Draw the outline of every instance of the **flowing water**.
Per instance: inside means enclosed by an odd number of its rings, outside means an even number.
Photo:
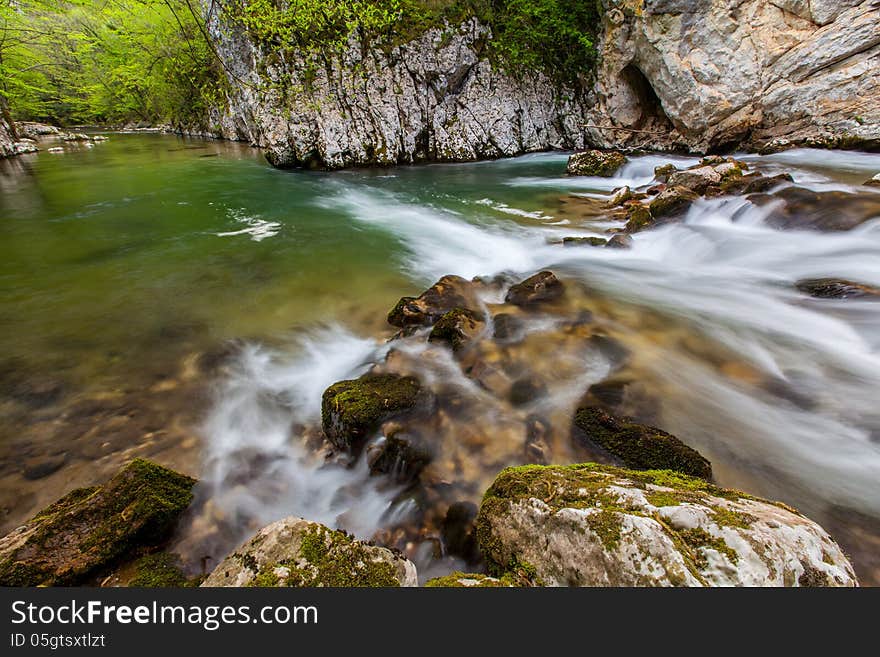
[[[501,467],[534,459],[565,463],[595,457],[574,447],[568,436],[572,412],[591,384],[613,381],[623,390],[619,409],[673,433],[711,459],[718,483],[787,502],[823,524],[849,551],[864,582],[880,584],[880,302],[808,298],[793,286],[801,278],[837,277],[880,286],[880,221],[869,221],[845,233],[772,229],[764,220],[774,208],[737,197],[698,201],[683,221],[636,235],[632,250],[560,246],[560,237],[600,235],[617,225],[598,205],[615,187],[649,185],[657,164],[687,165],[698,160],[657,155],[637,157],[612,179],[565,177],[566,154],[542,154],[493,162],[320,173],[274,171],[245,146],[150,135],[113,135],[95,148],[0,161],[0,262],[2,426],[0,430],[0,501],[6,530],[73,486],[99,482],[130,455],[143,454],[201,476],[197,503],[181,527],[176,546],[190,564],[213,563],[260,526],[285,515],[301,515],[403,548],[419,562],[422,576],[462,565],[444,555],[437,540],[438,514],[452,501],[476,501]],[[326,386],[374,367],[418,375],[435,394],[436,406],[404,428],[430,440],[436,457],[423,474],[419,491],[369,473],[365,455],[352,464],[324,458],[319,428],[321,395]],[[488,310],[499,312],[507,284],[541,269],[551,269],[568,285],[564,302],[520,317],[520,334],[507,342],[486,338],[463,362],[418,335],[393,342],[383,316],[401,295],[419,293],[444,274],[483,278],[480,295]],[[880,170],[880,154],[797,150],[774,156],[743,158],[767,173],[789,171],[802,188],[878,193],[859,184]],[[526,402],[511,398],[511,384],[528,380],[535,388]]]

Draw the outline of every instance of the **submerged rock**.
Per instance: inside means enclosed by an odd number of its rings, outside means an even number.
[[[356,540],[343,532],[332,530],[320,524],[294,517],[288,517],[266,526],[219,564],[203,583],[202,587],[380,587],[417,586],[416,566],[398,554],[386,548],[374,546]]]
[[[820,279],[809,279],[798,281],[795,285],[798,290],[816,298],[829,299],[864,298],[875,300],[880,300],[880,288],[842,279],[824,278]]]
[[[402,328],[416,326],[428,326],[436,322],[441,316],[457,307],[472,310],[478,310],[480,306],[475,296],[473,283],[459,276],[449,275],[443,277],[418,297],[402,297],[388,315],[387,321],[390,325]]]
[[[100,569],[113,564],[137,549],[159,545],[167,538],[179,516],[190,504],[195,480],[143,459],[134,459],[103,486],[76,489],[42,511],[29,521],[0,540],[0,586],[77,585]]]
[[[446,553],[460,558],[471,565],[480,562],[480,557],[475,534],[475,520],[479,509],[473,502],[457,502],[450,505],[444,518],[441,528],[441,536]]]
[[[506,340],[517,339],[522,335],[524,327],[524,323],[520,317],[507,313],[500,313],[493,317],[493,337],[497,340]]]
[[[649,203],[649,208],[651,216],[655,218],[668,217],[684,213],[699,197],[694,191],[685,187],[678,186],[676,187],[669,187],[663,191]]]
[[[444,314],[435,324],[428,338],[429,342],[447,343],[455,352],[462,350],[482,333],[485,323],[482,315],[466,308],[457,307]]]
[[[554,300],[563,295],[564,287],[552,272],[542,271],[513,286],[508,291],[504,301],[519,306],[526,306]]]
[[[595,247],[607,245],[608,240],[604,238],[593,236],[595,237],[563,237],[562,242],[563,246],[569,247],[576,246],[591,246]]]
[[[338,382],[329,387],[322,395],[322,426],[326,437],[338,450],[357,451],[382,422],[401,412],[412,409],[418,402],[422,389],[420,382],[415,377],[392,374],[367,374],[358,379]]]
[[[613,151],[591,150],[570,155],[567,166],[567,173],[571,175],[588,176],[610,177],[627,162],[626,156],[619,152]]]
[[[712,476],[711,464],[708,460],[674,436],[654,427],[640,424],[628,418],[618,418],[597,407],[579,408],[574,417],[574,436],[576,440],[587,441],[599,446],[618,458],[628,467],[636,469],[667,469],[710,480]]]
[[[880,195],[867,191],[856,193],[837,191],[824,191],[818,192],[795,186],[789,186],[770,195],[751,195],[748,199],[761,205],[776,200],[785,201],[772,210],[766,221],[771,226],[782,229],[805,229],[823,231],[846,231],[880,216]]]
[[[820,526],[782,504],[757,499],[737,491],[718,488],[702,480],[666,471],[632,471],[594,464],[566,466],[522,466],[503,470],[484,496],[477,520],[477,535],[481,550],[494,574],[514,573],[532,585],[564,586],[858,586],[854,571],[841,549]]]
[[[628,249],[632,247],[633,241],[632,237],[627,234],[621,233],[613,236],[606,244],[606,248],[621,249]]]
[[[374,446],[369,447],[368,463],[371,473],[379,473],[388,475],[398,483],[407,483],[415,480],[424,468],[432,459],[432,452],[419,436],[405,435],[398,432],[385,437]]]

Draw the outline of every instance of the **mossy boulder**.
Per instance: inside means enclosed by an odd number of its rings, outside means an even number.
[[[169,536],[178,518],[191,502],[194,479],[143,459],[134,459],[103,486],[76,489],[43,510],[32,519],[0,540],[0,586],[79,585],[94,574],[141,550],[161,545]]]
[[[619,152],[615,151],[590,150],[574,154],[568,159],[567,172],[569,175],[610,177],[627,162],[626,156]]]
[[[386,587],[417,586],[417,574],[415,565],[397,553],[386,548],[375,546],[356,540],[344,532],[330,529],[321,524],[294,517],[288,517],[266,526],[220,563],[201,585],[205,587]]]
[[[456,307],[441,316],[433,327],[428,338],[429,342],[447,344],[453,351],[457,352],[463,349],[480,335],[485,326],[484,315],[466,308]]]
[[[509,573],[521,584],[559,586],[857,586],[853,568],[840,548],[821,527],[783,504],[761,500],[735,490],[722,489],[703,480],[668,471],[634,471],[591,463],[568,466],[519,466],[502,471],[485,494],[476,522],[477,538],[491,574],[502,579]]]
[[[627,467],[637,469],[669,469],[709,480],[712,476],[711,464],[708,460],[674,436],[654,427],[640,424],[628,418],[616,417],[597,407],[586,407],[576,410],[573,435],[576,441],[586,441],[602,448],[619,459]]]
[[[509,578],[505,579],[500,579],[483,574],[465,573],[456,571],[446,576],[434,578],[429,580],[425,583],[425,587],[434,588],[486,588],[509,587],[517,586]]]
[[[506,294],[505,302],[519,306],[529,306],[555,300],[562,296],[564,289],[563,283],[550,271],[542,271],[511,287]]]
[[[844,279],[825,278],[819,279],[806,279],[798,281],[795,285],[798,290],[813,297],[824,299],[843,299],[852,298],[872,300],[880,300],[880,288]]]
[[[584,246],[590,246],[597,247],[607,245],[608,240],[604,238],[593,236],[589,237],[564,237],[562,240],[562,245],[567,247]]]
[[[650,227],[654,225],[655,221],[648,206],[637,203],[629,206],[627,213],[627,222],[624,229],[626,233],[635,233]]]
[[[650,213],[653,218],[670,217],[682,214],[699,198],[698,194],[692,190],[681,186],[670,186],[657,195],[649,204]]]
[[[178,556],[167,552],[160,552],[146,555],[134,563],[135,574],[128,582],[126,586],[144,588],[177,588],[193,586],[193,582],[187,577],[181,568]]]
[[[402,297],[389,313],[387,319],[388,323],[395,327],[404,328],[424,326],[430,326],[446,313],[455,308],[464,308],[476,311],[480,306],[475,293],[473,283],[459,276],[449,275],[443,277],[418,297]]]
[[[422,386],[416,377],[388,374],[367,374],[358,379],[341,381],[330,386],[322,395],[322,425],[325,436],[338,449],[351,452],[358,451],[382,422],[417,405],[422,395]]]

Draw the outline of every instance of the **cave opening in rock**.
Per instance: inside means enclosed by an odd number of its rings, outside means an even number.
[[[638,101],[638,105],[641,109],[641,115],[632,127],[636,129],[651,128],[672,128],[672,125],[663,108],[660,100],[653,87],[644,74],[635,64],[628,64],[621,73],[621,78],[624,84],[629,88],[633,95]]]

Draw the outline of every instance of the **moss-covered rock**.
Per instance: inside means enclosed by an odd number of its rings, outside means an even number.
[[[626,156],[619,152],[613,151],[590,150],[584,152],[576,153],[570,156],[567,166],[567,173],[571,175],[588,176],[610,177],[627,162]]]
[[[819,279],[806,279],[798,281],[795,285],[798,290],[816,298],[829,299],[839,299],[854,298],[880,300],[880,288],[844,279],[823,278]]]
[[[627,418],[618,418],[597,407],[579,408],[574,416],[574,440],[587,441],[601,447],[620,460],[628,467],[638,469],[669,469],[709,480],[712,476],[711,465],[708,460],[674,436],[654,427],[639,424]]]
[[[134,563],[135,574],[128,582],[128,587],[153,588],[176,588],[192,586],[193,584],[186,576],[180,566],[178,556],[167,552],[159,552],[144,556]]]
[[[415,377],[392,374],[367,374],[358,379],[341,381],[331,385],[322,395],[322,425],[326,438],[340,450],[357,451],[384,420],[417,406],[422,390],[420,382]]]
[[[461,307],[456,307],[441,316],[431,330],[428,340],[435,343],[444,343],[450,346],[453,351],[458,352],[464,348],[480,335],[485,325],[484,317],[480,313]]]
[[[43,510],[32,519],[0,540],[0,585],[11,586],[65,585],[80,584],[91,575],[142,548],[157,546],[167,539],[179,516],[190,504],[195,480],[146,460],[137,458],[128,464],[103,486],[75,490]]]
[[[653,199],[649,205],[650,214],[653,218],[670,217],[684,213],[690,206],[694,202],[699,198],[698,194],[692,190],[681,186],[674,186],[666,189]]]
[[[564,290],[564,286],[551,271],[542,271],[511,287],[506,294],[505,301],[518,306],[527,306],[552,301],[562,296]]]
[[[476,523],[478,543],[491,573],[502,578],[509,572],[521,584],[566,586],[792,586],[802,583],[806,574],[810,583],[825,586],[857,586],[853,569],[840,548],[821,527],[782,504],[760,500],[738,491],[719,488],[705,481],[669,471],[634,471],[591,463],[568,466],[519,466],[502,471],[484,496]]]
[[[434,578],[425,582],[425,587],[438,588],[487,588],[510,587],[516,586],[509,577],[500,579],[483,574],[463,573],[458,571],[446,576]]]
[[[671,163],[655,167],[654,172],[655,179],[660,182],[666,183],[670,175],[671,175],[678,171],[677,167]]]
[[[624,229],[626,233],[635,233],[653,226],[655,222],[650,210],[647,206],[640,204],[631,204],[627,211],[627,222]]]
[[[424,326],[429,326],[438,320],[441,316],[457,307],[473,310],[479,310],[479,303],[475,295],[473,283],[459,276],[449,275],[443,277],[418,297],[402,297],[388,315],[387,320],[392,326],[402,328]]]
[[[562,242],[563,246],[569,247],[580,246],[591,246],[595,247],[607,245],[608,240],[604,238],[593,236],[590,237],[563,237]]]
[[[344,532],[330,529],[320,524],[294,517],[289,517],[273,523],[262,529],[218,565],[201,586],[208,587],[393,587],[418,585],[415,565],[391,550],[358,541]]]

